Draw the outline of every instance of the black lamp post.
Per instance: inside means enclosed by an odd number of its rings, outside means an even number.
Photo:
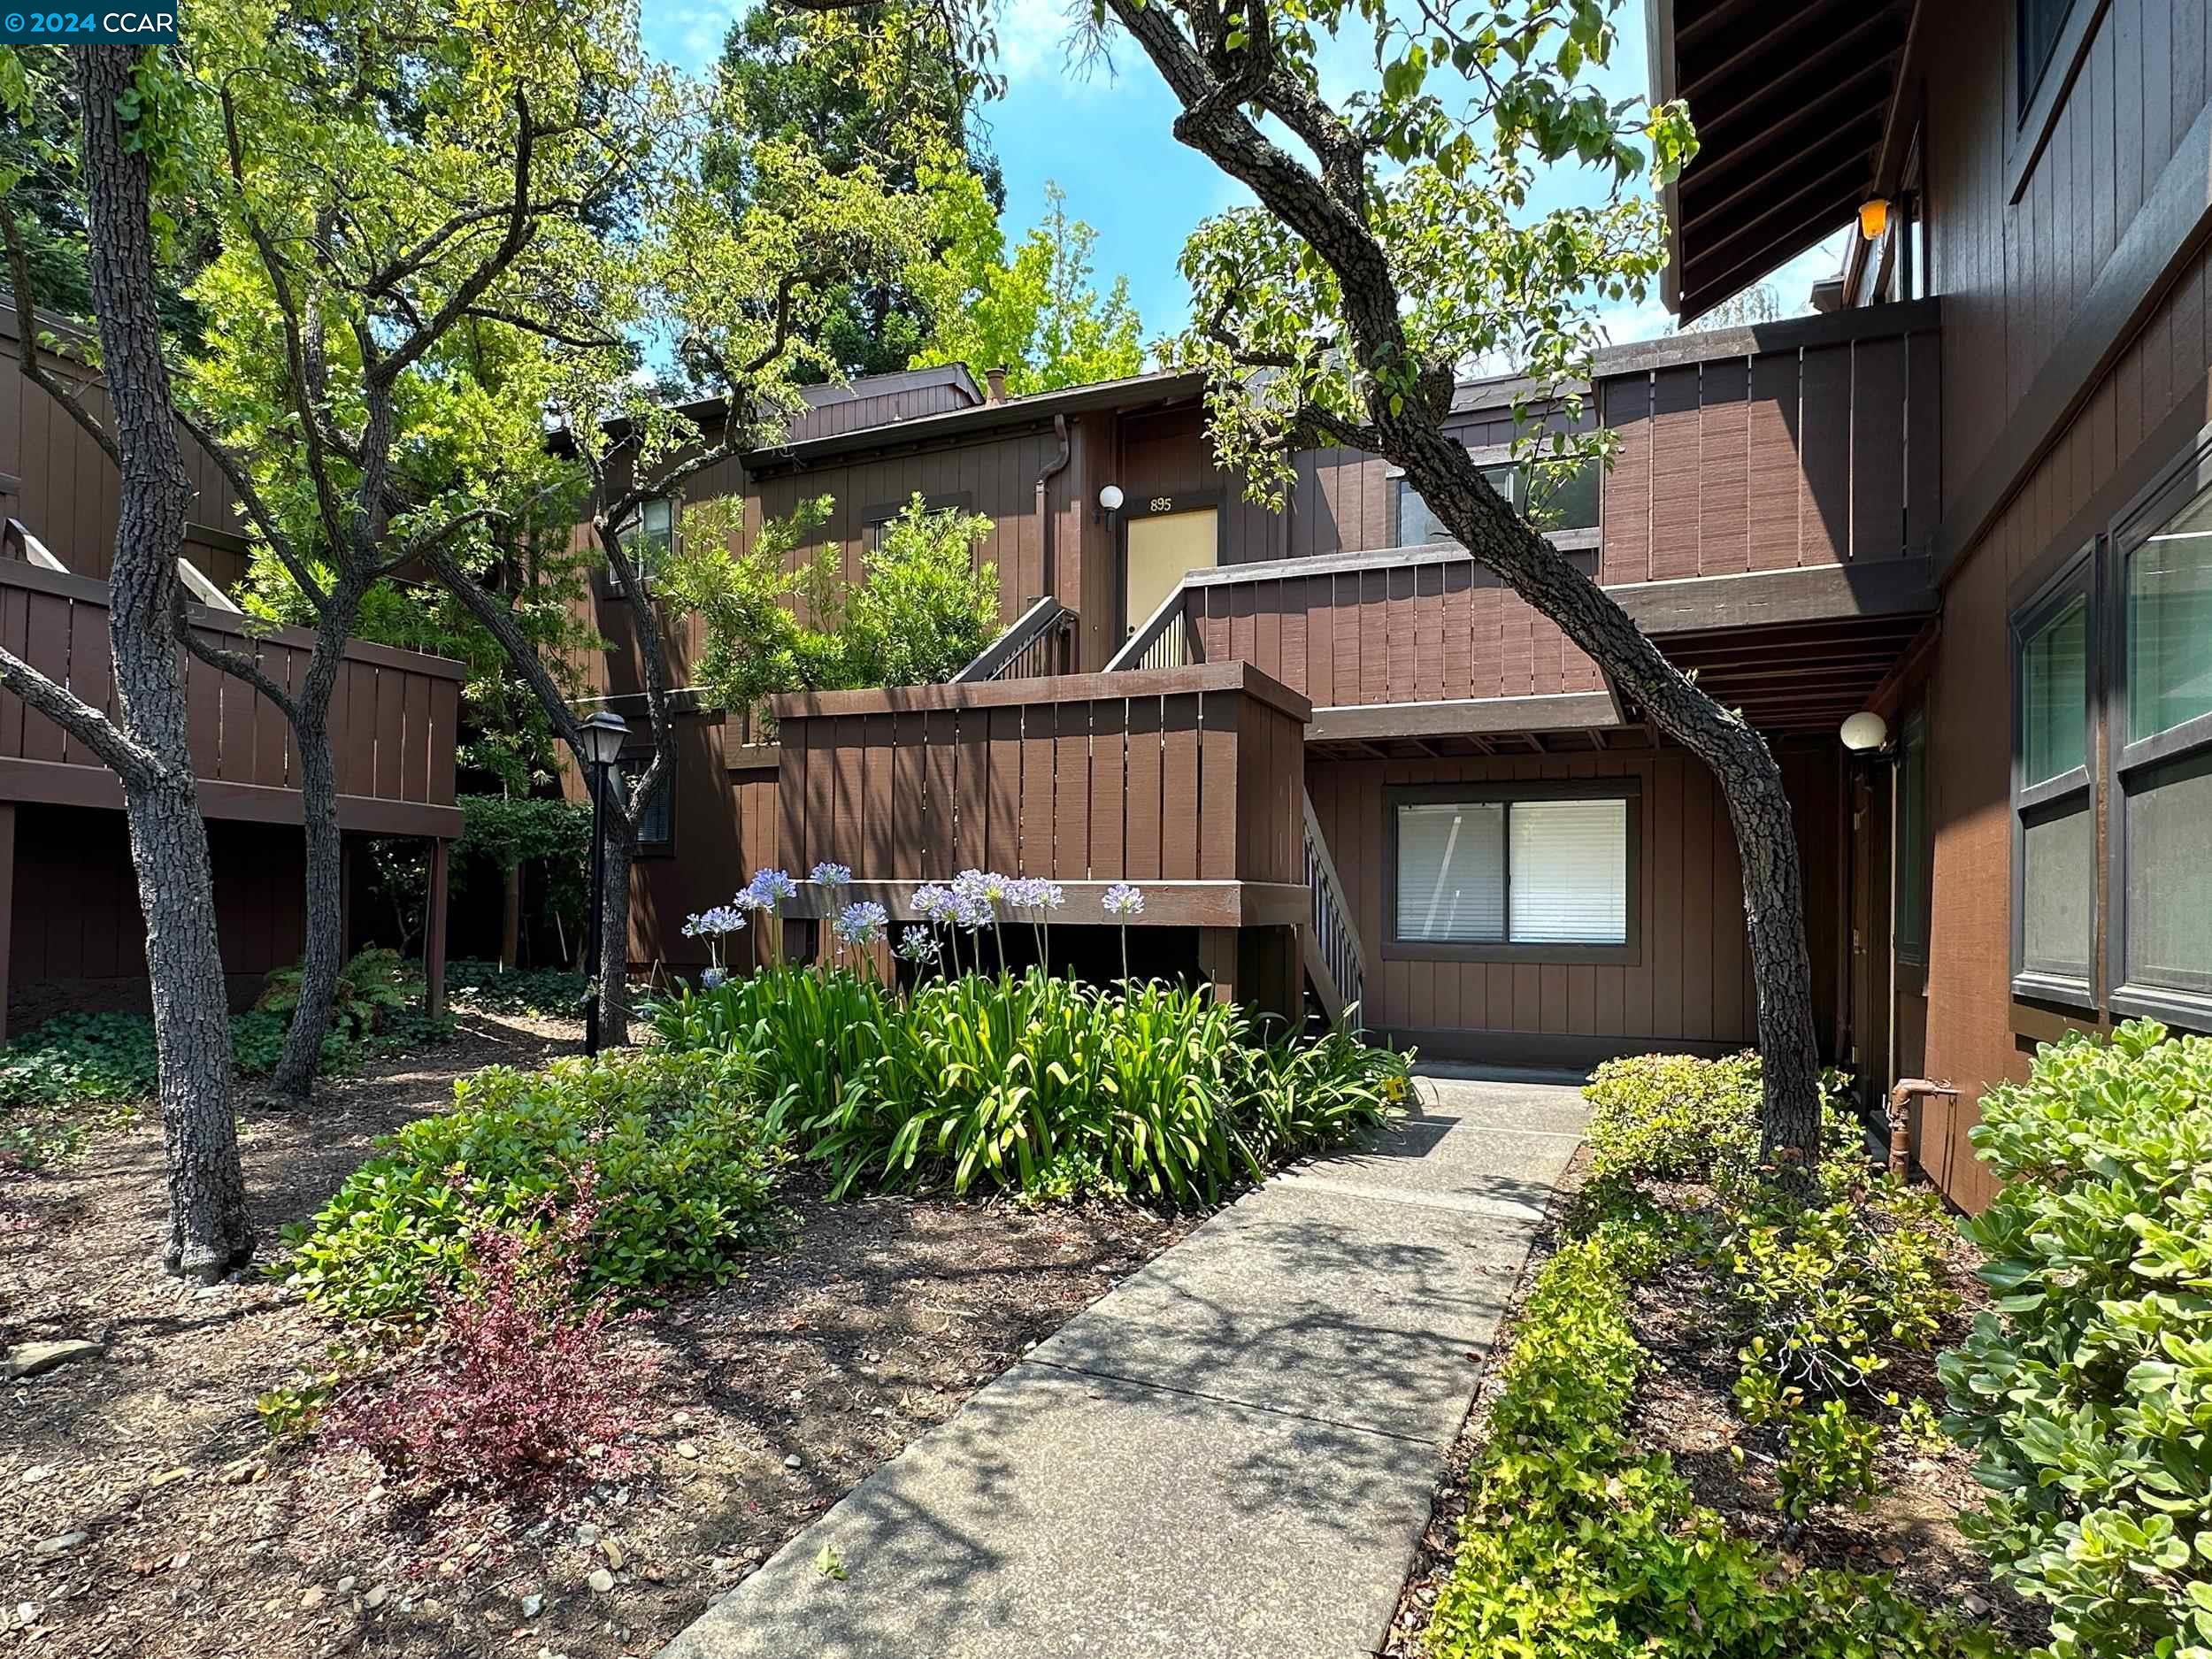
[[[599,1052],[601,966],[605,876],[604,841],[607,793],[611,785],[611,774],[629,731],[625,721],[611,710],[603,708],[579,723],[588,763],[593,803],[592,857],[587,949],[587,986],[583,998],[585,1055],[595,1056]]]

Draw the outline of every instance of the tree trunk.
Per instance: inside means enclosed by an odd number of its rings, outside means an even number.
[[[1440,421],[1402,419],[1384,422],[1385,451],[1405,467],[1409,483],[1463,545],[1586,652],[1665,732],[1711,770],[1726,801],[1742,866],[1746,928],[1754,972],[1763,1071],[1763,1156],[1814,1163],[1819,1152],[1818,1062],[1803,913],[1803,891],[1793,817],[1778,767],[1763,736],[1668,662],[1619,605],[1528,525],[1484,481],[1463,447],[1442,432]]]
[[[297,1108],[308,1105],[332,1023],[344,958],[342,902],[343,842],[339,821],[334,757],[326,724],[327,695],[311,711],[305,700],[313,695],[312,677],[303,692],[294,728],[297,741],[305,840],[304,934],[298,1001],[268,1093],[278,1104]]]
[[[604,1048],[627,1045],[627,971],[631,878],[634,856],[634,834],[619,811],[607,813],[603,920],[598,965],[600,1040]]]
[[[104,45],[73,49],[84,117],[83,174],[88,212],[88,270],[121,472],[119,532],[111,577],[110,637],[122,726],[155,763],[142,775],[124,777],[127,815],[147,936],[171,1213],[162,1257],[169,1269],[211,1281],[248,1260],[253,1246],[234,1119],[235,1084],[207,839],[192,767],[181,660],[173,631],[186,511],[193,492],[173,421],[157,311],[149,161],[118,106],[132,90],[139,54]]]
[[[504,870],[503,879],[503,909],[499,962],[503,970],[514,971],[519,964],[520,923],[523,900],[523,872],[521,864],[518,863]]]

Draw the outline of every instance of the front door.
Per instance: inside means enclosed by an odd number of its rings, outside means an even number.
[[[1218,561],[1218,508],[1210,506],[1198,510],[1152,513],[1126,519],[1125,637],[1144,624],[1189,571],[1215,566]]]

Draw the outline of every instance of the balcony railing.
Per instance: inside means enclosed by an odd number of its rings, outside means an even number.
[[[462,666],[453,661],[353,641],[347,647],[330,718],[343,826],[369,833],[450,837],[460,828],[455,802],[455,749]],[[283,712],[244,682],[189,657],[185,661],[188,735],[204,809],[212,817],[298,822],[298,755]],[[108,584],[15,558],[0,558],[0,644],[97,709],[117,715],[109,634]],[[11,693],[0,692],[0,800],[88,806],[120,806],[120,785],[94,755]],[[312,636],[292,627],[250,631],[238,614],[191,606],[193,626],[257,657],[264,672],[281,686],[300,682],[313,649]]]
[[[1102,894],[1115,881],[1136,882],[1147,891],[1143,924],[1228,926],[1302,922],[1307,901],[1300,822],[1307,703],[1246,664],[794,695],[774,701],[781,757],[778,787],[782,863],[797,871],[826,860],[852,867],[857,892],[909,917],[912,888],[972,867],[1060,882],[1068,891],[1064,922],[1106,922]]]

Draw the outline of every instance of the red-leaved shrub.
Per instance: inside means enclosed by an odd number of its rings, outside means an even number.
[[[579,1308],[588,1236],[598,1212],[587,1166],[574,1203],[558,1217],[547,1209],[528,1233],[483,1226],[470,1235],[468,1279],[461,1287],[439,1292],[434,1333],[392,1370],[340,1395],[321,1424],[325,1443],[363,1449],[379,1464],[394,1490],[426,1501],[461,1492],[519,1500],[543,1498],[558,1486],[634,1467],[638,1454],[624,1442],[641,1425],[635,1363],[618,1365],[614,1333],[629,1320],[611,1317],[606,1301]]]

